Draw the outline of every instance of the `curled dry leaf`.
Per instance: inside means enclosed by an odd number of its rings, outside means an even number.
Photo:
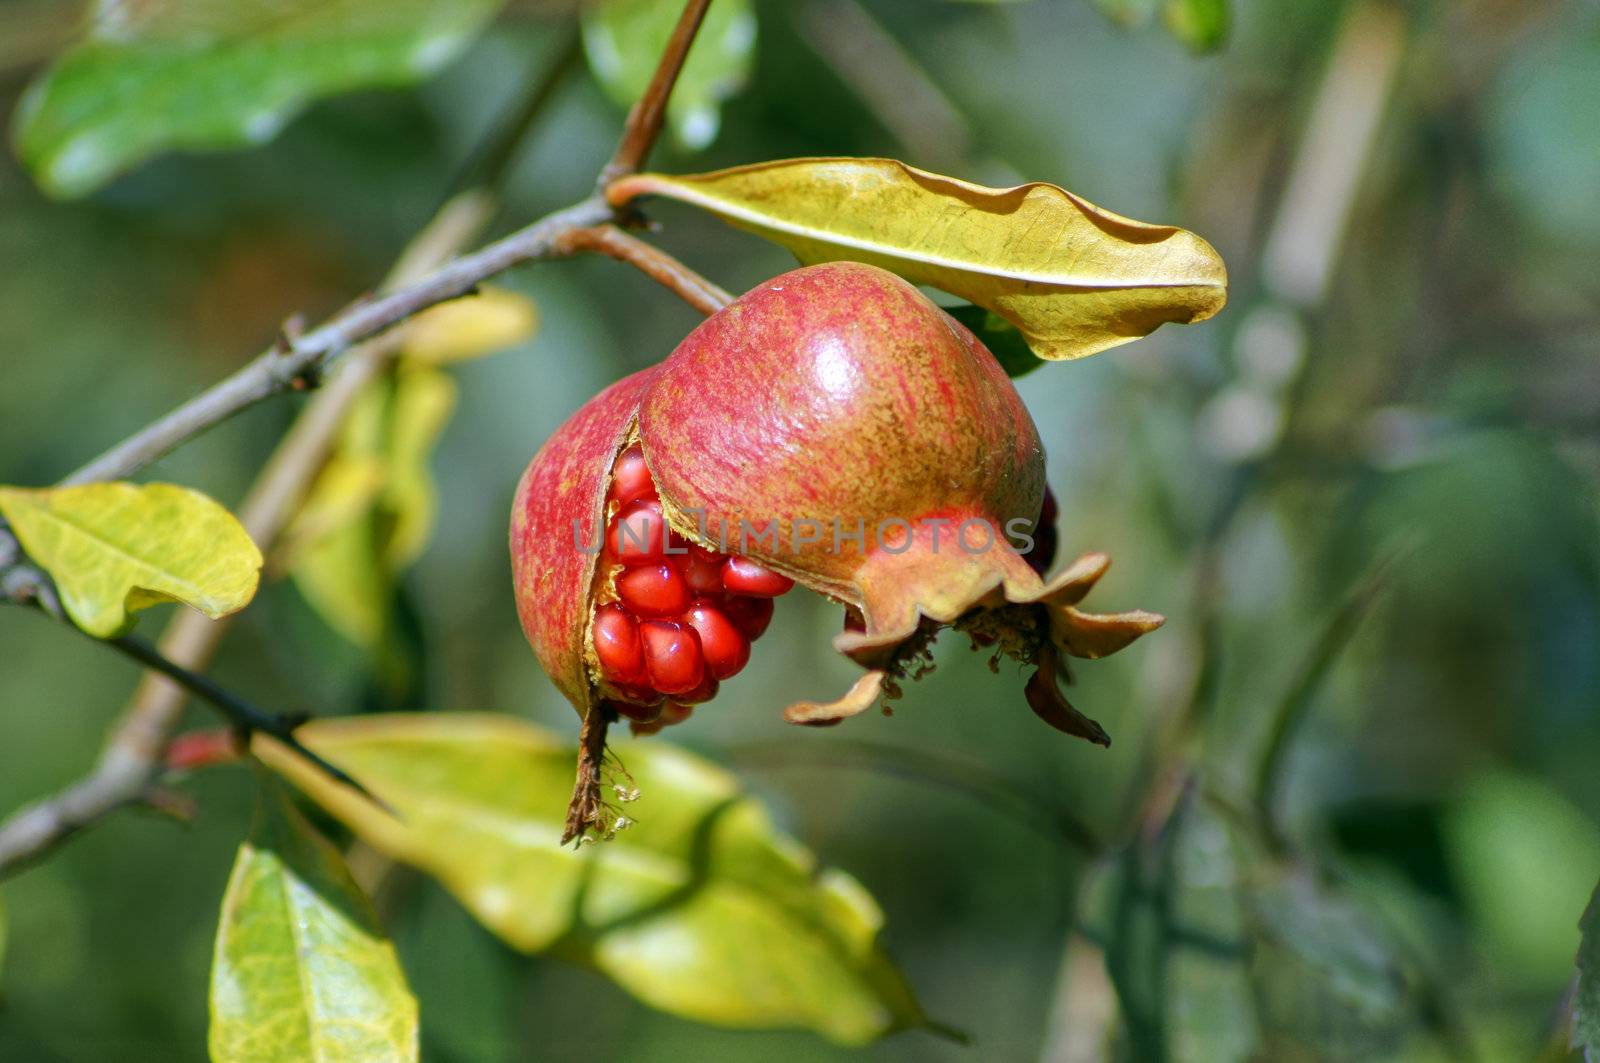
[[[610,184],[607,198],[620,207],[643,195],[661,195],[691,204],[788,248],[805,264],[844,260],[865,262],[896,272],[912,282],[942,289],[996,313],[1017,327],[1040,357],[1054,360],[1079,358],[1142,337],[1165,323],[1194,323],[1212,317],[1226,302],[1227,276],[1221,258],[1205,240],[1181,228],[1140,222],[1109,212],[1059,187],[1038,182],[1000,190],[920,170],[895,160],[868,158],[804,158],[761,163],[696,175],[637,174]]]

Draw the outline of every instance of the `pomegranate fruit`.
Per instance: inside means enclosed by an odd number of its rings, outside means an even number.
[[[627,718],[638,732],[680,722],[742,668],[772,616],[773,600],[798,583],[846,605],[847,623],[834,645],[867,670],[842,698],[790,705],[785,718],[801,724],[830,725],[900,693],[899,680],[925,671],[928,645],[942,627],[955,626],[979,645],[1037,668],[1026,689],[1026,703],[1053,727],[1107,745],[1106,732],[1067,703],[1059,688],[1064,656],[1098,657],[1118,650],[1163,621],[1152,613],[1090,614],[1077,607],[1110,562],[1101,554],[1086,554],[1051,579],[1042,578],[1056,550],[1055,503],[1045,484],[1043,451],[1035,426],[1008,376],[977,338],[908,283],[874,266],[840,262],[798,269],[760,285],[702,323],[663,362],[606,388],[565,423],[535,456],[518,486],[510,532],[516,596],[523,627],[545,670],[585,719],[586,755],[568,824],[569,838],[605,820],[596,776],[606,719]]]

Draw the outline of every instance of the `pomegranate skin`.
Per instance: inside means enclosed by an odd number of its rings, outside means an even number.
[[[521,478],[514,497],[510,535],[514,591],[521,625],[542,667],[581,715],[586,715],[596,696],[587,666],[593,652],[586,646],[592,607],[592,587],[605,520],[605,502],[613,464],[634,423],[640,394],[654,376],[655,368],[638,372],[608,387],[568,419],[537,452]]]
[[[1044,454],[1035,426],[1009,378],[976,338],[905,281],[875,266],[842,262],[797,269],[760,285],[694,329],[664,363],[641,402],[640,433],[646,459],[662,495],[680,515],[675,525],[695,525],[700,511],[712,540],[725,528],[730,547],[812,587],[860,606],[859,574],[870,553],[848,537],[863,519],[869,547],[879,521],[890,517],[914,521],[937,514],[989,520],[998,532],[1009,519],[1038,516],[1044,492]],[[740,531],[775,524],[776,543]],[[810,520],[822,527],[821,541],[796,544],[810,535]]]

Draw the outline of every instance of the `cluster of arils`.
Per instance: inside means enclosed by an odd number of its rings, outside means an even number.
[[[736,675],[748,662],[752,644],[766,629],[773,615],[773,599],[791,589],[794,581],[745,557],[723,555],[690,542],[668,527],[660,500],[639,445],[624,449],[614,467],[606,505],[608,518],[596,580],[595,609],[591,629],[596,685],[603,697],[601,704],[630,721],[634,733],[651,733],[689,718],[693,706],[714,698],[720,681]]]

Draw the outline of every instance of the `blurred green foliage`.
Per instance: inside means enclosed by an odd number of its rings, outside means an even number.
[[[1082,1059],[1113,1036],[1130,1055],[1153,1033],[1171,1055],[1210,1060],[1275,1048],[1407,1058],[1529,1058],[1557,1039],[1584,906],[1600,870],[1600,359],[1600,12],[1575,1],[1404,3],[1397,70],[1320,298],[1287,307],[1263,252],[1349,5],[1238,0],[1224,46],[1200,58],[1163,33],[1119,31],[1088,3],[933,4],[927,0],[861,0],[894,43],[893,62],[827,38],[802,1],[761,0],[749,86],[724,104],[718,138],[700,155],[667,144],[653,164],[672,172],[807,154],[887,155],[991,184],[1051,180],[1119,213],[1180,224],[1211,239],[1231,266],[1232,306],[1215,320],[1020,380],[1048,448],[1065,550],[1105,548],[1118,559],[1100,594],[1169,614],[1169,626],[1119,657],[1084,670],[1074,698],[1114,734],[1109,752],[1057,739],[1024,710],[1020,675],[994,676],[954,639],[894,715],[818,732],[786,728],[775,714],[796,692],[835,689],[851,671],[829,648],[838,610],[793,595],[748,671],[675,737],[738,772],[792,835],[863,883],[886,913],[885,941],[929,1012],[974,1035],[970,1049],[910,1032],[852,1051],[800,1034],[729,1033],[661,1015],[579,967],[509,952],[431,882],[402,875],[378,899],[422,1008],[424,1058],[481,1063],[525,1058]],[[418,88],[320,101],[272,141],[238,154],[162,156],[72,205],[48,201],[14,160],[0,162],[1,483],[46,484],[265,347],[288,312],[326,313],[371,285],[570,31],[542,6],[515,5],[464,56]],[[538,302],[542,331],[517,350],[456,368],[460,401],[436,452],[439,528],[398,594],[417,669],[406,706],[493,708],[570,730],[574,718],[527,652],[511,605],[503,529],[515,477],[544,436],[599,387],[664,355],[697,317],[643,277],[587,258],[516,272],[506,282]],[[254,795],[248,771],[219,768],[186,782],[200,813],[187,827],[149,813],[120,815],[4,885],[8,919],[0,1059],[203,1059],[214,916]],[[0,812],[60,787],[86,768],[136,677],[127,665],[25,610],[0,610]],[[227,641],[214,675],[270,706],[337,713],[396,706],[369,659],[328,629],[288,582],[266,588]],[[586,73],[573,73],[516,161],[502,221],[507,226],[584,195],[611,148],[622,112]],[[1344,594],[1399,543],[1414,543],[1306,703],[1274,799],[1288,852],[1241,822],[1272,719]],[[235,502],[301,400],[257,408],[160,462],[151,473]],[[789,267],[786,254],[678,205],[659,205],[660,243],[734,291]],[[47,38],[56,5],[7,0],[0,13],[14,40]],[[49,55],[0,49],[7,113]],[[1092,861],[1060,826],[1068,815],[1113,849]],[[1127,995],[1086,1022],[1096,973]],[[943,108],[892,80],[909,65],[939,91]],[[1176,767],[1165,800],[1149,766]]]

